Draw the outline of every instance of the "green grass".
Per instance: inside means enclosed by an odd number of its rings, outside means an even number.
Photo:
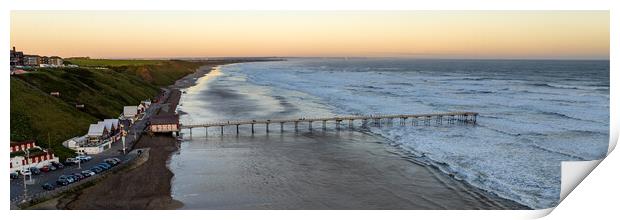
[[[65,59],[65,62],[83,67],[109,67],[128,66],[151,65],[155,65],[160,63],[163,61],[155,60],[122,60],[100,59],[96,59],[76,58]]]
[[[144,65],[117,66],[108,69],[64,68],[42,68],[29,73],[10,77],[10,111],[11,141],[36,140],[38,146],[51,147],[61,159],[75,155],[73,151],[62,146],[62,142],[72,137],[86,134],[89,124],[108,118],[117,118],[125,105],[137,105],[140,101],[156,96],[159,91],[159,87],[169,85],[178,79],[192,72],[204,63],[181,61],[151,61],[159,63],[155,65],[148,64]],[[50,96],[50,92],[61,92],[59,97]],[[84,104],[85,108],[77,109],[74,104]]]
[[[83,112],[76,111],[74,107],[58,99],[50,98],[49,95],[19,79],[11,77],[10,83],[11,89],[10,101],[11,105],[10,115],[11,119],[11,132],[10,136],[12,141],[36,140],[37,145],[48,148],[48,134],[51,147],[59,157],[66,158],[74,154],[71,150],[64,148],[61,144],[65,139],[82,134],[88,129],[88,125],[93,121],[97,121],[95,117]]]

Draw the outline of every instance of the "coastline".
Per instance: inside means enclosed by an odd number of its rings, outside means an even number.
[[[158,135],[152,136],[144,135],[136,144],[135,149],[150,148],[150,155],[147,161],[134,169],[123,171],[110,176],[92,186],[34,206],[32,208],[49,209],[76,209],[80,210],[91,209],[180,209],[184,204],[171,198],[171,182],[174,175],[167,166],[172,154],[178,150],[178,142],[174,136]],[[171,93],[164,103],[173,106],[171,110],[166,111],[162,109],[158,114],[173,114],[180,99],[181,93],[180,89],[186,88],[195,84],[197,79],[207,74],[220,65],[236,63],[239,61],[226,62],[222,61],[201,66],[193,73],[185,76],[166,88]]]

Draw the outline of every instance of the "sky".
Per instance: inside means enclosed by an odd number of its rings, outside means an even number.
[[[608,11],[11,11],[11,45],[27,54],[56,55],[63,57],[86,56],[93,58],[156,58],[285,56],[338,57],[342,56],[489,59],[609,59],[610,36]]]

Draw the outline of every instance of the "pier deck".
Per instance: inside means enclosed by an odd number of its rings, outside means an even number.
[[[250,125],[252,134],[255,132],[254,125],[265,125],[266,132],[269,132],[269,124],[280,124],[280,131],[284,131],[284,124],[294,124],[295,131],[298,131],[300,123],[308,124],[308,130],[312,130],[312,126],[314,122],[322,122],[322,128],[326,130],[327,122],[335,122],[336,129],[340,129],[341,125],[343,121],[348,121],[349,128],[353,127],[355,121],[362,121],[362,126],[366,126],[370,123],[379,126],[385,121],[392,124],[394,119],[399,119],[400,125],[406,125],[408,119],[412,125],[423,125],[440,124],[446,122],[449,124],[461,123],[470,124],[476,124],[478,113],[474,112],[447,112],[443,113],[415,114],[400,114],[378,115],[354,115],[342,116],[324,117],[308,118],[286,119],[273,119],[251,120],[225,121],[197,124],[181,124],[179,129],[189,129],[191,137],[192,128],[204,128],[207,133],[209,127],[220,127],[220,131],[223,135],[224,127],[235,126],[237,134],[239,133],[239,126],[246,125]]]

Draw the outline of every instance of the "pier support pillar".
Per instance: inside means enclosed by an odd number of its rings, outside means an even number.
[[[237,124],[236,127],[236,133],[239,134],[239,124]]]
[[[192,128],[189,129],[190,133],[190,140],[192,137]]]
[[[251,126],[251,133],[254,134],[254,123],[252,123]]]
[[[281,130],[280,128],[281,134],[283,132],[283,128],[284,122],[280,122],[280,126]]]
[[[223,135],[223,127],[225,126],[220,126],[221,130],[220,128],[221,132],[221,135]]]
[[[309,121],[309,130],[312,130],[313,129],[312,126],[313,121]]]
[[[326,120],[323,120],[322,122],[322,126],[323,130],[326,130]]]
[[[299,131],[298,130],[298,121],[295,121],[294,124],[295,132]]]
[[[208,136],[208,127],[205,127],[205,136]]]
[[[266,133],[269,133],[269,123],[266,123]]]

